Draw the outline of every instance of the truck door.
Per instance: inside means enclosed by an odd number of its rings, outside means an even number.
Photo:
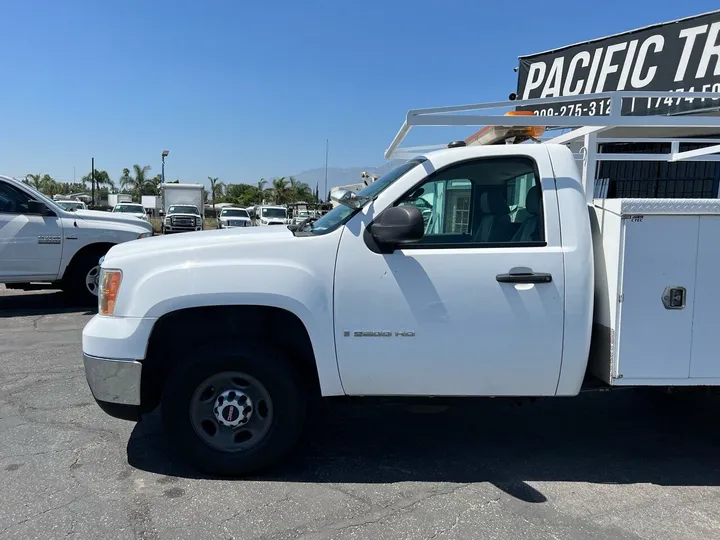
[[[415,205],[423,212],[426,235],[418,242],[385,255],[371,251],[364,226],[352,221],[371,221],[372,211],[355,215],[344,230],[339,245],[335,282],[335,332],[339,369],[345,391],[353,395],[555,395],[562,360],[564,274],[555,183],[547,152],[538,150],[528,155],[478,158],[438,169],[395,201],[394,205]]]
[[[62,254],[62,244],[63,240],[61,219],[56,216],[30,214],[28,202],[33,198],[31,194],[0,179],[0,280],[55,279],[58,273]]]

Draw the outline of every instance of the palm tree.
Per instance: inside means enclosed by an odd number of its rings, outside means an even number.
[[[221,195],[224,187],[224,183],[219,181],[218,177],[212,178],[214,177],[207,176],[210,183],[212,203],[213,210],[213,214],[215,214],[215,201],[217,196]]]
[[[263,177],[257,184],[257,188],[258,204],[262,204],[265,193],[265,186],[267,182]]]
[[[107,172],[103,170],[96,169],[94,175],[95,186],[99,192],[102,187],[109,189],[108,190],[116,188],[114,183]],[[91,183],[93,178],[92,172],[91,172],[81,178],[81,182],[84,184]]]
[[[122,188],[139,197],[149,181],[146,174],[151,170],[151,166],[147,165],[142,167],[136,163],[133,167],[134,176],[130,176],[130,169],[125,168],[120,179],[120,184]]]
[[[276,204],[281,204],[286,201],[289,193],[288,186],[288,181],[283,177],[272,179],[273,189],[275,196]]]
[[[48,174],[27,174],[23,182],[26,184],[31,186],[38,191],[47,194],[51,196],[60,192],[62,189],[61,185]]]
[[[41,174],[27,174],[25,178],[24,183],[25,183],[33,187],[38,191],[40,191],[42,187],[42,178],[43,178]]]

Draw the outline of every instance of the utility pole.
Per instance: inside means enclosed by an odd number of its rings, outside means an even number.
[[[324,189],[324,193],[328,192],[327,184],[328,178],[328,166],[329,144],[329,139],[326,139],[326,146],[325,167],[325,178]]]
[[[95,206],[95,175],[94,160],[94,156],[91,160],[91,195],[92,205]]]

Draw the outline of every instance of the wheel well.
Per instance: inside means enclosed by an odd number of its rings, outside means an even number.
[[[100,242],[87,245],[78,250],[74,255],[63,273],[63,278],[68,276],[73,267],[74,264],[88,254],[93,252],[106,253],[109,249],[115,245],[115,244],[107,242]]]
[[[284,309],[264,306],[248,305],[212,306],[182,309],[162,316],[155,324],[149,340],[146,358],[143,365],[141,387],[143,413],[154,409],[159,403],[165,378],[172,371],[174,353],[192,344],[207,343],[222,339],[235,339],[239,340],[250,335],[253,339],[266,341],[283,348],[292,355],[311,397],[320,397],[320,386],[314,353],[308,332],[301,320],[294,314]]]

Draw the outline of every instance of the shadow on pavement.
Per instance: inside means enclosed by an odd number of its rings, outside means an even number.
[[[34,315],[42,315],[64,313],[81,313],[90,315],[96,313],[98,309],[90,309],[87,307],[79,307],[70,303],[67,298],[62,292],[54,291],[34,291],[30,292],[18,293],[0,295],[0,318]]]
[[[288,464],[255,479],[290,482],[366,483],[421,482],[490,482],[511,495],[528,502],[545,502],[545,496],[526,483],[536,481],[711,486],[720,485],[720,439],[716,425],[720,404],[717,398],[697,395],[660,395],[653,392],[628,390],[580,395],[574,398],[551,398],[520,406],[501,400],[474,401],[436,413],[409,412],[408,405],[348,403],[333,404],[307,431],[306,439]],[[135,426],[127,447],[129,464],[137,468],[170,476],[207,479],[180,461],[162,435],[157,411]]]

